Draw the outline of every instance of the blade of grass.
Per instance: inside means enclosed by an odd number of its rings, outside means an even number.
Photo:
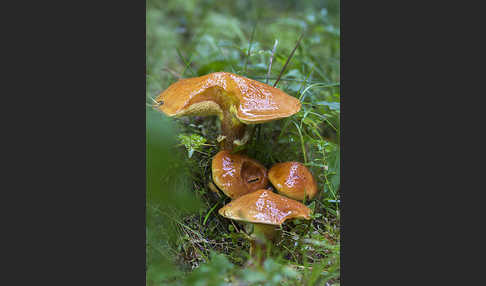
[[[298,124],[294,121],[292,121],[297,129],[300,137],[301,142],[301,146],[303,153],[304,159],[304,163],[307,164],[307,159],[305,147],[304,139],[300,128]]]
[[[306,78],[304,81],[302,81],[298,91],[297,96],[299,99],[300,101],[300,97],[302,90],[310,77],[313,71],[313,69],[312,67]]]
[[[319,62],[316,58],[311,55],[309,55],[309,56],[312,61],[311,62],[307,62],[306,60],[305,64],[310,67],[314,68],[321,77],[322,79],[327,80],[328,80],[328,78],[321,69],[314,64],[315,62]]]
[[[290,124],[291,120],[290,122],[291,119],[289,118],[288,117],[284,123],[284,126],[283,126],[281,131],[278,137],[278,141],[280,140],[284,133],[287,129],[289,124]]]
[[[209,216],[214,210],[217,207],[219,203],[218,201],[208,212],[204,219],[203,224],[204,225],[205,225],[207,220]]]
[[[315,83],[310,85],[305,89],[304,90],[300,96],[299,100],[302,102],[305,98],[304,95],[310,88],[317,87],[321,87],[325,88],[330,87],[340,86],[340,83],[332,83],[328,84],[324,83]]]
[[[158,104],[158,103],[155,99],[148,95],[147,94],[147,98],[149,98],[152,102],[153,100],[154,104]]]
[[[286,118],[284,124],[284,126],[281,131],[278,137],[278,140],[280,140],[284,133],[290,121],[290,118]],[[302,83],[299,89],[298,95],[299,95],[309,78],[312,73],[313,69],[311,69],[311,70],[304,81],[302,81]]]
[[[309,113],[319,117],[326,121],[336,132],[338,131],[336,127],[324,116],[320,114],[313,112],[309,112]]]
[[[181,74],[181,78],[183,75],[188,67],[191,72],[194,77],[196,74],[192,69],[190,65],[192,62],[192,61],[194,54],[192,54],[189,61],[186,61],[186,60],[183,56],[179,48],[176,49],[179,56],[183,62],[185,66],[184,69]]]
[[[244,69],[244,74],[246,74],[247,70],[247,66],[250,55],[251,47],[255,33],[258,21],[255,21],[255,24],[252,31],[249,42],[248,50],[247,55],[245,60]]]

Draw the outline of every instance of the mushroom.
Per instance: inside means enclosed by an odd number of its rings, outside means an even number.
[[[242,195],[261,189],[265,188],[268,184],[267,169],[257,161],[242,154],[233,154],[228,151],[224,150],[219,152],[213,157],[212,164],[212,175],[214,183],[229,197],[233,199],[240,197]]]
[[[250,255],[254,258],[257,249],[263,250],[267,241],[271,242],[275,241],[277,234],[277,227],[280,226],[287,220],[298,218],[310,220],[310,209],[302,203],[286,197],[276,194],[269,190],[262,189],[257,191],[244,195],[230,202],[219,210],[219,214],[229,219],[251,223],[254,225],[253,238],[250,249]]]
[[[205,116],[217,115],[221,121],[221,128],[223,137],[222,144],[223,149],[232,150],[235,145],[244,145],[250,136],[245,131],[245,124],[258,124],[291,116],[300,110],[301,105],[298,99],[287,94],[281,90],[260,82],[227,72],[217,72],[198,77],[182,79],[171,85],[157,97],[155,106],[169,116],[174,117],[193,115]]]
[[[296,162],[285,162],[283,163],[278,163],[271,167],[268,174],[270,181],[279,193],[293,199],[303,201],[306,199],[313,199],[318,192],[317,184],[311,173],[302,163]]]

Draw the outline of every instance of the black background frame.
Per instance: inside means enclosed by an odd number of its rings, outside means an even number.
[[[2,54],[11,60],[3,85],[11,91],[3,93],[4,139],[9,157],[3,162],[8,168],[3,191],[16,198],[5,215],[4,244],[9,251],[6,278],[23,284],[25,280],[52,285],[144,285],[145,278],[145,1],[83,2],[77,3],[39,3],[22,6],[2,10],[15,16],[7,22],[4,43],[9,49]],[[460,75],[445,79],[451,69],[444,68],[444,60],[457,50],[445,50],[451,32],[461,33],[465,30],[437,24],[439,16],[446,23],[448,12],[436,13],[436,8],[420,2],[366,1],[347,1],[341,0],[341,152],[342,250],[341,285],[438,285],[439,281],[464,283],[468,276],[464,258],[451,258],[455,253],[450,249],[460,242],[450,237],[450,227],[456,223],[465,228],[465,222],[449,212],[456,204],[445,199],[465,185],[452,182],[458,171],[449,169],[442,158],[449,150],[441,144],[446,138],[440,135],[454,123],[447,120],[449,113],[438,114],[437,101],[445,104],[444,95],[454,95],[463,90],[448,84],[454,80],[461,83]],[[430,40],[440,38],[441,42],[434,44]]]

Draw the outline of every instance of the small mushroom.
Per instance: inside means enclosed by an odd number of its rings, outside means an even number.
[[[233,154],[228,151],[224,150],[219,152],[213,157],[212,164],[212,174],[214,183],[229,197],[233,199],[240,197],[242,195],[261,189],[265,188],[268,184],[267,169],[257,161],[245,155],[239,154]]]
[[[207,116],[212,115],[217,115],[221,121],[221,128],[223,137],[222,148],[228,150],[233,150],[234,145],[243,145],[249,137],[245,130],[245,124],[258,124],[291,116],[300,110],[301,105],[298,99],[287,94],[281,90],[260,82],[227,72],[217,72],[198,77],[182,79],[171,85],[156,98],[154,107],[162,111],[169,116],[174,117],[193,115]]]
[[[255,257],[256,249],[264,250],[266,242],[274,242],[277,236],[277,227],[281,225],[287,220],[298,218],[310,220],[310,209],[302,203],[274,193],[272,191],[263,189],[242,196],[230,202],[219,210],[219,214],[227,218],[234,220],[251,223],[254,225],[253,238],[250,250],[250,255]]]
[[[304,201],[306,199],[313,199],[318,192],[317,184],[311,173],[302,163],[296,162],[285,162],[283,163],[278,163],[271,167],[268,174],[270,181],[280,194],[296,200]]]

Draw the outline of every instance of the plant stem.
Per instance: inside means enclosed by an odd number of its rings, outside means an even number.
[[[221,150],[227,150],[232,151],[234,147],[234,140],[242,140],[244,136],[245,132],[246,125],[242,123],[229,111],[224,111],[223,116],[221,120],[221,127],[222,135],[226,137],[221,143]]]
[[[262,224],[254,223],[254,230],[252,236],[252,240],[250,246],[250,256],[261,263],[265,260],[267,251],[271,250],[266,248],[271,246],[275,240],[277,236],[277,227],[274,225]]]

